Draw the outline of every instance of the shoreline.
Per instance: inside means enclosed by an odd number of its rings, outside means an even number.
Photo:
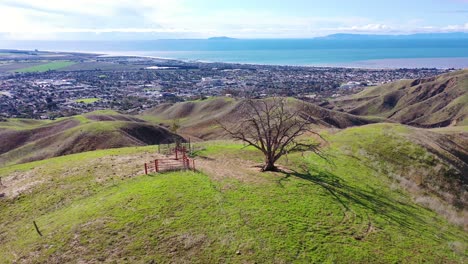
[[[440,69],[450,69],[454,68],[459,70],[468,68],[468,57],[443,57],[421,58],[392,58],[354,61],[350,62],[324,63],[302,64],[261,63],[257,62],[223,61],[214,61],[199,59],[185,59],[145,54],[137,54],[140,52],[104,52],[107,54],[101,55],[107,57],[137,57],[164,60],[177,61],[187,63],[217,63],[226,64],[249,65],[260,66],[299,67],[322,68],[346,68],[355,69],[380,70],[403,69],[401,68],[414,69],[433,68]],[[447,63],[454,63],[451,65],[447,65]],[[97,54],[99,52],[92,52]]]
[[[354,69],[377,70],[412,69],[417,69],[432,68],[444,70],[453,68],[459,70],[468,68],[468,57],[443,57],[421,58],[391,58],[353,61],[347,62],[300,64],[274,63],[249,62],[237,61],[222,61],[198,59],[185,59],[181,58],[160,56],[148,54],[152,52],[131,51],[127,52],[99,51],[56,50],[39,50],[39,51],[51,53],[64,53],[85,54],[96,55],[99,57],[125,57],[144,58],[168,61],[173,61],[187,63],[221,64],[242,65],[281,67],[298,67],[321,68],[343,68]],[[34,51],[25,49],[10,49],[2,48],[1,50]]]
[[[115,52],[108,52],[107,54],[97,53],[94,54],[102,54],[103,57],[129,57],[146,58],[170,61],[177,61],[187,63],[203,63],[210,64],[214,63],[238,65],[268,66],[287,67],[299,67],[322,68],[344,68],[355,69],[378,70],[387,70],[407,68],[408,69],[414,69],[433,68],[445,70],[448,69],[455,69],[460,70],[468,68],[468,57],[448,57],[420,58],[399,58],[368,60],[363,60],[351,62],[331,63],[303,64],[284,64],[249,62],[221,61],[198,60],[174,58],[140,54],[132,54]],[[457,64],[458,65],[446,65],[447,61]],[[430,63],[436,61],[436,63]]]

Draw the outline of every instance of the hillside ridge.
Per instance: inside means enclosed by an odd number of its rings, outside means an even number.
[[[179,120],[182,126],[179,132],[185,135],[203,139],[211,139],[222,138],[225,136],[224,132],[218,125],[218,121],[229,122],[237,122],[245,99],[236,99],[221,97],[216,97],[203,100],[176,103],[174,104],[164,104],[144,112],[141,116],[149,120],[157,120],[168,123],[174,120]],[[385,120],[382,118],[374,118],[362,117],[327,109],[310,103],[288,97],[287,106],[292,108],[299,109],[302,115],[315,123],[316,126],[322,128],[344,128],[374,123]],[[263,100],[269,99],[259,99],[254,102],[259,103]]]
[[[28,125],[24,120],[12,120],[0,123],[0,136],[3,142],[0,147],[0,166],[10,164],[27,162],[76,153],[84,152],[92,150],[150,145],[161,143],[169,143],[174,141],[178,136],[172,133],[165,128],[155,124],[149,123],[132,116],[128,116],[115,113],[110,114],[94,113],[84,115],[66,118],[56,121],[39,122],[32,126]]]
[[[346,112],[352,114],[362,116],[379,116],[400,123],[420,127],[428,128],[467,125],[468,109],[468,70],[463,70],[426,79],[408,80],[404,80],[375,87],[369,88],[358,94],[349,97],[334,100],[324,105],[327,108]]]

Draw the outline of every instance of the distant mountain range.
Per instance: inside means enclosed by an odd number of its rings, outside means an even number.
[[[468,33],[462,32],[455,32],[451,33],[427,33],[407,34],[391,35],[369,34],[356,34],[340,33],[319,37],[313,39],[328,40],[394,40],[392,39],[401,40],[405,40],[403,39],[411,40],[426,39],[435,40],[439,39],[443,40],[452,39],[468,39]],[[208,38],[208,40],[234,40],[237,38],[233,38],[225,36],[218,36],[214,37]]]
[[[224,36],[218,36],[220,37],[215,37],[207,38],[210,40],[231,40],[235,39],[230,37]]]
[[[344,33],[334,34],[322,37],[318,37],[315,39],[345,40],[370,40],[405,39],[409,39],[413,40],[418,39],[468,39],[468,33],[460,32],[453,33],[422,33],[406,35],[387,35],[365,34],[346,34]]]

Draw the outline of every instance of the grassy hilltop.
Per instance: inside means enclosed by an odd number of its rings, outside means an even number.
[[[463,216],[460,212],[442,217],[436,206],[445,203],[437,197],[448,190],[429,190],[423,185],[436,181],[445,182],[438,176],[462,177],[453,171],[455,167],[428,151],[426,147],[409,139],[416,132],[413,128],[394,124],[375,124],[332,132],[323,132],[328,142],[324,150],[328,162],[311,153],[294,153],[281,160],[282,173],[260,173],[258,168],[263,158],[254,150],[231,141],[210,141],[197,143],[196,161],[199,172],[177,172],[143,176],[142,161],[157,157],[154,146],[95,151],[0,168],[6,198],[0,199],[0,248],[0,259],[6,263],[14,261],[27,263],[100,262],[134,263],[163,262],[220,263],[312,263],[390,263],[401,262],[466,263],[468,234],[463,230]],[[408,176],[421,175],[420,182],[413,184]],[[43,236],[38,236],[31,221],[36,221]],[[456,184],[445,188],[458,188]]]

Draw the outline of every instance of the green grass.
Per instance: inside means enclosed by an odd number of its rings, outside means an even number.
[[[247,180],[235,177],[219,179],[208,172],[178,172],[136,177],[128,177],[135,168],[125,163],[131,156],[153,151],[154,147],[116,149],[84,153],[0,169],[0,176],[31,172],[31,181],[42,180],[38,185],[17,198],[0,200],[0,248],[0,259],[10,262],[23,258],[37,262],[89,262],[93,261],[145,263],[153,260],[158,263],[175,262],[209,263],[463,263],[466,259],[466,232],[448,223],[434,212],[414,203],[410,194],[402,189],[393,187],[391,177],[364,161],[371,155],[378,156],[389,166],[405,166],[410,163],[425,164],[431,157],[422,149],[398,136],[408,132],[407,127],[388,124],[354,128],[326,136],[331,144],[325,154],[330,158],[327,162],[313,154],[293,153],[279,162],[291,170],[287,173],[262,173],[253,171]],[[256,151],[234,142],[218,141],[196,144],[198,160],[209,160],[240,177],[248,168],[250,163],[260,163],[263,157]],[[34,231],[32,220],[37,222],[44,236],[40,238]],[[239,162],[239,169],[225,160]],[[397,152],[401,156],[390,159]]]
[[[110,145],[116,144],[117,145],[122,138],[119,132],[119,128],[123,127],[128,123],[121,121],[97,122],[88,121],[84,118],[80,118],[80,125],[71,128],[61,132],[54,137],[54,142],[49,142],[46,146],[40,141],[33,141],[27,144],[21,146],[1,155],[3,161],[2,166],[9,165],[30,160],[35,160],[42,157],[47,157],[56,156],[58,151],[65,147],[66,148],[70,148],[79,146],[79,144],[84,144],[79,142],[78,138],[85,133],[89,137],[98,136],[101,134],[106,134],[108,139],[106,143]]]
[[[25,171],[30,170],[33,168],[42,166],[46,165],[48,169],[50,169],[53,171],[59,171],[65,169],[65,165],[70,164],[78,165],[82,163],[86,164],[89,160],[116,155],[125,155],[144,152],[156,148],[153,146],[146,146],[144,147],[132,147],[113,149],[103,150],[99,150],[58,157],[27,163],[2,167],[0,169],[0,177],[4,176],[15,171]]]
[[[51,123],[53,121],[47,120],[41,120],[27,119],[13,118],[9,118],[4,122],[0,122],[0,128],[16,130],[32,129],[44,125]]]
[[[0,122],[0,129],[4,128],[6,133],[17,133],[18,136],[22,133],[36,133],[34,132],[27,132],[36,129],[49,127],[53,130],[54,127],[60,127],[60,123],[66,122],[68,120],[80,122],[66,129],[57,129],[56,131],[36,140],[31,140],[16,147],[0,155],[0,167],[3,166],[61,155],[60,152],[66,150],[76,152],[79,150],[71,150],[75,148],[87,149],[82,145],[88,138],[101,137],[105,134],[107,146],[121,146],[123,136],[119,133],[121,128],[129,124],[129,122],[121,121],[114,121],[100,122],[89,119],[84,115],[77,115],[77,116],[61,118],[53,121],[40,121],[24,119],[10,119],[6,122]],[[0,130],[0,138],[3,131]]]
[[[259,160],[255,158],[259,155],[257,149],[251,146],[246,147],[246,146],[237,142],[222,140],[213,140],[213,141],[193,143],[193,149],[196,150],[194,155],[202,156],[204,157],[211,156],[226,155],[230,155],[233,157],[240,157],[244,155],[248,156],[252,159]]]
[[[45,236],[42,240],[31,233],[31,226],[25,226],[19,230],[20,246],[31,245],[38,247],[46,242],[55,246],[44,250],[45,256],[39,261],[48,261],[47,256],[64,252],[75,252],[74,245],[86,248],[82,255],[74,254],[61,256],[66,262],[80,257],[84,261],[109,257],[109,251],[118,250],[131,261],[143,262],[155,259],[158,263],[172,260],[168,250],[174,249],[180,254],[179,258],[201,263],[258,261],[279,262],[380,262],[385,263],[402,261],[411,262],[438,260],[457,260],[457,256],[431,237],[435,235],[441,239],[457,239],[457,237],[427,226],[423,221],[428,219],[430,224],[439,224],[409,205],[390,205],[393,200],[349,187],[350,195],[356,196],[351,208],[348,212],[329,195],[328,191],[307,180],[287,178],[279,186],[273,183],[259,186],[241,184],[237,182],[215,183],[203,174],[191,173],[172,173],[156,177],[145,176],[111,187],[36,219]],[[379,230],[367,235],[370,220]],[[365,214],[373,210],[381,212],[381,216]],[[448,254],[443,259],[437,254]],[[192,259],[185,252],[193,254]],[[386,214],[385,209],[393,209]],[[365,241],[359,237],[366,235]],[[241,255],[234,254],[239,250]]]
[[[109,121],[105,122],[93,122],[85,123],[79,126],[70,129],[65,132],[71,134],[72,134],[79,131],[90,132],[114,132],[118,130],[120,128],[125,126],[129,122],[121,121]]]
[[[73,100],[77,103],[90,104],[100,101],[99,100],[101,99],[97,98],[82,98],[80,99]]]
[[[437,128],[431,129],[431,131],[442,133],[468,133],[468,124],[465,125],[449,127]]]
[[[85,116],[92,115],[119,115],[121,114],[116,111],[112,110],[95,110],[97,111],[90,112],[85,114]]]
[[[165,124],[170,124],[172,120],[159,118],[151,115],[141,115],[137,117],[141,119],[142,119],[148,122],[150,122],[154,124],[164,123]]]
[[[53,61],[55,62],[51,62],[36,66],[29,67],[15,70],[15,72],[20,72],[24,73],[31,72],[43,72],[51,70],[55,70],[70,66],[75,64],[75,62],[69,61]]]
[[[205,99],[200,99],[189,101],[187,102],[207,102],[216,100],[220,100],[221,99],[226,102],[234,102],[235,100],[235,99],[231,97],[219,96],[212,96]]]
[[[74,119],[80,122],[80,124],[86,124],[91,122],[91,120],[90,120],[83,115],[75,115],[77,116],[73,116],[73,120]]]
[[[32,119],[12,118],[8,118],[6,122],[0,122],[0,129],[3,128],[13,130],[26,130],[35,129],[40,127],[51,126],[60,122],[72,119],[78,121],[83,124],[91,122],[91,120],[87,119],[85,115],[76,115],[71,117],[64,117],[58,118],[54,120],[40,120]]]

